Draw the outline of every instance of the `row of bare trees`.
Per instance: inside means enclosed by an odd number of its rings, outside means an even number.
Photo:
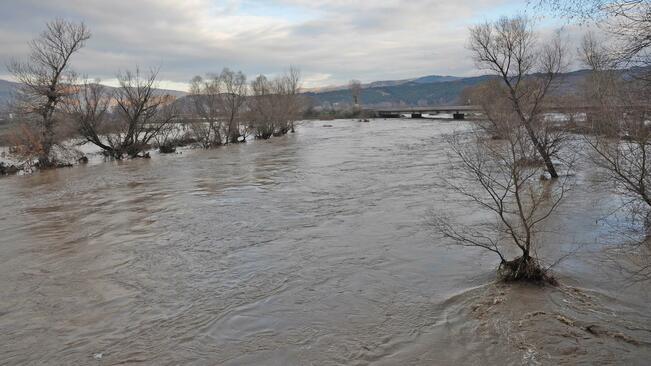
[[[252,94],[250,100],[249,116],[253,133],[256,138],[267,139],[272,136],[277,136],[285,134],[295,131],[295,122],[302,114],[305,104],[303,97],[299,95],[300,89],[300,71],[292,66],[287,72],[271,80],[262,75],[258,76],[251,84],[251,88]]]
[[[158,93],[156,87],[157,72],[153,71],[145,75],[137,70],[118,75],[119,87],[111,91],[97,81],[92,82],[86,81],[76,87],[77,91],[64,104],[64,111],[78,129],[79,135],[87,141],[102,149],[105,155],[118,159],[141,156],[151,144],[152,140],[165,131],[173,128],[172,123],[178,114],[174,104],[175,98],[169,95]]]
[[[162,130],[167,127],[175,116],[172,97],[159,93],[156,88],[156,70],[144,75],[138,71],[118,74],[119,87],[110,89],[95,81],[81,80],[70,68],[71,57],[82,48],[91,35],[85,25],[59,19],[47,24],[46,29],[39,37],[30,43],[31,54],[26,62],[13,61],[7,67],[20,84],[13,107],[27,123],[20,128],[15,139],[18,151],[26,157],[37,156],[39,167],[46,168],[63,164],[52,150],[63,138],[71,136],[61,136],[60,131],[64,125],[77,132],[79,136],[101,148],[106,155],[119,159],[126,156],[137,157],[148,147],[151,140]]]
[[[219,74],[212,74],[205,77],[197,76],[191,81],[190,96],[192,103],[191,109],[195,118],[190,123],[193,136],[204,148],[219,146],[224,143],[235,143],[244,141],[246,134],[246,125],[242,126],[242,112],[247,96],[247,90],[246,77],[241,71],[236,73],[226,68]]]
[[[271,80],[261,75],[249,85],[244,74],[225,68],[221,73],[195,77],[191,82],[188,108],[180,108],[184,104],[157,89],[158,69],[143,73],[138,69],[117,74],[118,87],[110,88],[100,84],[100,80],[81,80],[70,68],[71,57],[81,49],[91,34],[83,23],[78,24],[62,20],[56,20],[47,24],[47,28],[39,38],[30,43],[31,53],[27,61],[10,63],[9,70],[21,84],[16,97],[15,109],[28,123],[16,132],[15,148],[27,157],[36,156],[40,167],[45,168],[60,165],[52,148],[65,138],[59,133],[62,125],[67,125],[86,141],[100,147],[105,155],[118,159],[141,156],[154,142],[162,148],[170,148],[180,140],[197,142],[205,148],[244,141],[249,134],[264,139],[294,131],[294,123],[302,114],[304,104],[300,92],[300,72],[294,66],[282,75]]]
[[[580,60],[592,70],[582,87],[583,95],[569,103],[563,103],[554,90],[568,63],[568,51],[559,33],[543,44],[534,31],[530,19],[523,17],[506,18],[471,27],[469,47],[479,68],[490,71],[495,77],[486,83],[465,92],[462,98],[483,108],[486,118],[472,132],[450,136],[455,168],[446,181],[461,198],[468,200],[487,216],[477,221],[457,222],[444,215],[436,215],[434,222],[439,232],[456,244],[478,247],[494,252],[500,259],[500,273],[505,280],[554,281],[547,272],[550,266],[536,256],[541,228],[561,204],[571,184],[571,174],[563,173],[570,170],[580,146],[588,146],[591,151],[588,155],[597,166],[609,173],[610,181],[629,203],[626,207],[649,231],[651,206],[651,156],[650,95],[648,68],[629,68],[633,65],[649,65],[648,51],[651,7],[644,1],[601,2],[576,0],[571,6],[589,6],[606,13],[607,34],[611,34],[617,46],[611,48],[590,33],[586,35],[579,50]],[[583,125],[581,137],[570,136],[568,126],[578,118]],[[651,261],[643,261],[637,273],[651,278]],[[564,113],[565,128],[550,114],[550,110]],[[552,179],[539,179],[542,173],[548,174]]]
[[[248,86],[245,75],[241,71],[234,72],[226,68],[219,74],[212,74],[205,77],[197,76],[192,80],[190,95],[192,102],[189,119],[193,137],[205,148],[215,147],[224,144],[244,142],[249,134],[259,139],[267,139],[273,136],[279,136],[295,130],[295,122],[302,115],[305,103],[300,93],[300,71],[291,66],[288,71],[272,80],[263,75],[259,75]]]

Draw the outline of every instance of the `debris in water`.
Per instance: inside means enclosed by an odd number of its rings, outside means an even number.
[[[569,326],[574,326],[574,321],[573,321],[562,315],[557,315],[556,318],[561,322]]]
[[[592,324],[594,325],[589,325],[585,327],[586,331],[594,335],[596,335],[598,336],[604,333],[604,331],[602,327]]]

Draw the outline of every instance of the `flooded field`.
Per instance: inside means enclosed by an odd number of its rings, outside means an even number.
[[[123,364],[275,365],[564,364],[586,363],[644,365],[651,359],[651,322],[649,285],[631,284],[603,260],[615,244],[601,239],[607,231],[599,220],[612,209],[608,193],[594,186],[591,169],[578,170],[577,185],[558,218],[551,222],[541,255],[553,261],[580,246],[579,252],[560,263],[555,270],[562,284],[558,289],[492,285],[497,259],[488,252],[442,245],[427,225],[431,211],[462,212],[468,208],[449,199],[439,180],[450,168],[442,135],[465,126],[462,122],[426,120],[379,120],[368,123],[344,121],[304,123],[294,135],[208,151],[196,150],[144,160],[100,163],[0,179],[0,364],[112,365]]]

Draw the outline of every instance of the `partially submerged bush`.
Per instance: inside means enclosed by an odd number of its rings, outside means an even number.
[[[543,222],[554,214],[569,186],[569,174],[555,180],[539,180],[539,176],[546,173],[545,165],[537,163],[540,159],[530,145],[524,128],[506,124],[500,134],[507,139],[496,141],[489,138],[481,127],[469,134],[455,134],[448,139],[453,152],[450,159],[455,165],[450,171],[450,177],[444,177],[448,187],[461,196],[454,201],[466,201],[475,208],[474,213],[485,213],[488,218],[495,218],[497,222],[475,222],[468,224],[453,222],[445,215],[435,214],[434,226],[443,236],[458,245],[483,248],[496,254],[500,260],[498,275],[501,280],[556,284],[555,280],[537,257],[538,235]],[[509,255],[514,249],[520,254],[511,260]]]
[[[159,148],[160,153],[164,154],[168,154],[175,153],[176,151],[176,147],[172,145],[161,145]]]
[[[556,279],[550,274],[548,269],[543,268],[537,260],[530,256],[521,256],[509,261],[507,260],[501,262],[498,269],[498,275],[502,281],[509,282],[518,281],[535,283],[557,285]]]

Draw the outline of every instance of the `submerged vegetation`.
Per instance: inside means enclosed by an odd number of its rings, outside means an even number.
[[[619,23],[607,23],[606,31],[619,41],[619,47],[605,47],[590,32],[584,37],[578,58],[592,70],[582,86],[583,98],[575,99],[573,104],[554,96],[553,89],[556,81],[567,63],[568,48],[563,44],[561,34],[557,33],[552,40],[543,41],[534,32],[531,21],[524,17],[505,18],[470,28],[469,47],[479,68],[493,72],[497,78],[466,91],[463,96],[484,110],[485,120],[478,123],[470,134],[457,133],[449,138],[455,166],[450,176],[444,179],[449,187],[476,206],[478,210],[488,212],[487,219],[468,225],[452,221],[444,213],[435,215],[434,225],[444,237],[459,245],[477,247],[493,252],[501,258],[498,273],[502,280],[557,283],[548,270],[556,263],[548,265],[536,255],[538,235],[544,222],[555,214],[572,184],[573,157],[582,152],[580,146],[588,146],[587,156],[610,176],[610,183],[626,200],[621,209],[644,229],[637,241],[639,246],[648,246],[648,234],[651,230],[649,188],[651,181],[650,147],[651,125],[651,86],[649,74],[648,39],[639,37],[649,26],[649,3],[641,1],[626,2],[618,5],[587,1],[585,6],[594,7]],[[632,272],[636,279],[651,279],[651,256],[635,249],[638,256],[637,267]],[[645,66],[625,76],[619,68],[633,64]],[[550,110],[563,112],[564,117],[561,125],[549,115]],[[515,258],[507,257],[509,247],[518,249]],[[579,129],[583,138],[573,135]]]
[[[295,131],[295,121],[303,114],[304,104],[300,94],[301,82],[300,71],[292,66],[285,74],[270,80],[261,74],[248,87],[245,74],[225,68],[220,74],[210,74],[204,78],[199,76],[192,80],[189,96],[178,99],[157,88],[158,69],[145,72],[138,69],[117,74],[118,87],[110,88],[101,84],[101,80],[80,79],[70,67],[70,60],[92,36],[84,24],[57,20],[47,24],[46,30],[30,44],[32,54],[27,62],[14,62],[9,65],[9,70],[21,84],[12,107],[22,122],[10,135],[11,151],[25,162],[24,169],[36,162],[35,167],[43,169],[71,165],[70,159],[64,159],[61,153],[70,148],[62,142],[77,139],[97,146],[105,156],[114,159],[148,157],[148,149],[158,148],[164,153],[173,152],[178,145],[195,144],[204,148],[213,148],[226,144],[244,142],[249,135],[264,139]]]
[[[647,39],[638,36],[648,29],[649,3],[639,1],[605,4],[578,0],[574,6],[562,8],[561,12],[588,21],[593,20],[584,9],[593,9],[609,20],[603,29],[615,42],[610,47],[589,32],[582,41],[578,59],[591,70],[582,85],[581,96],[570,101],[556,92],[571,57],[564,35],[559,32],[545,39],[535,31],[532,20],[522,15],[470,27],[468,47],[478,68],[490,72],[484,83],[463,90],[464,103],[480,106],[484,115],[471,129],[449,137],[454,171],[444,180],[451,189],[487,213],[486,220],[463,226],[440,212],[434,220],[438,231],[458,245],[480,247],[496,254],[500,261],[498,273],[503,280],[555,283],[545,259],[537,257],[538,234],[543,223],[555,214],[571,186],[574,157],[580,153],[577,132],[591,150],[590,157],[602,170],[608,172],[615,189],[629,201],[625,208],[649,233],[651,204],[649,103],[651,96]],[[10,152],[41,169],[68,165],[73,161],[84,161],[85,157],[68,153],[65,139],[96,145],[108,159],[148,157],[150,148],[158,148],[161,153],[174,153],[177,146],[190,144],[206,149],[245,142],[247,138],[266,139],[294,132],[297,119],[317,115],[301,93],[301,72],[293,66],[273,79],[261,74],[248,83],[246,75],[228,68],[191,79],[189,95],[178,99],[157,88],[158,69],[127,71],[117,74],[118,86],[110,89],[98,80],[80,79],[70,67],[70,61],[92,36],[84,24],[58,20],[48,23],[45,31],[32,44],[29,62],[11,62],[9,70],[21,84],[13,106],[23,122],[12,134]],[[351,79],[348,89],[352,102],[352,110],[321,111],[318,116],[364,118],[362,82]],[[19,167],[0,165],[1,174],[16,172]],[[651,278],[650,266],[644,264],[638,273]],[[554,1],[541,1],[539,7],[553,6]],[[625,74],[621,70],[633,65],[639,68]],[[561,125],[552,113],[564,115]]]
[[[388,108],[387,119],[408,110],[417,122],[404,119],[366,124],[372,112],[363,102],[374,98],[361,81],[351,80],[345,93],[351,104],[311,108],[302,91],[300,70],[292,66],[282,73],[252,77],[228,68],[192,77],[187,95],[178,98],[159,88],[159,68],[119,71],[113,88],[73,71],[70,62],[92,37],[85,24],[59,20],[47,24],[45,32],[31,44],[28,62],[12,62],[8,69],[21,84],[12,106],[18,123],[0,154],[0,175],[53,169],[30,178],[9,179],[1,198],[8,209],[0,224],[6,239],[0,243],[3,259],[1,287],[8,295],[0,303],[1,340],[10,347],[1,356],[18,363],[82,364],[90,360],[123,363],[211,363],[348,364],[581,364],[646,363],[651,347],[648,283],[651,279],[651,14],[650,1],[539,0],[539,8],[553,7],[568,18],[597,23],[602,33],[587,32],[574,51],[561,30],[545,37],[526,16],[505,17],[470,27],[467,47],[478,69],[489,73],[461,92],[462,107]],[[573,61],[586,67],[582,82],[563,92],[563,74]],[[59,172],[54,169],[89,162],[80,150],[85,143],[107,164]],[[448,122],[423,121],[426,109],[453,112]],[[304,117],[351,120],[303,125],[294,138],[289,138]],[[178,156],[148,160],[153,149]],[[640,293],[621,289],[621,282],[642,286]],[[461,123],[453,120],[476,113],[477,118]],[[184,157],[182,145],[197,149]],[[436,247],[426,235],[436,234]]]

